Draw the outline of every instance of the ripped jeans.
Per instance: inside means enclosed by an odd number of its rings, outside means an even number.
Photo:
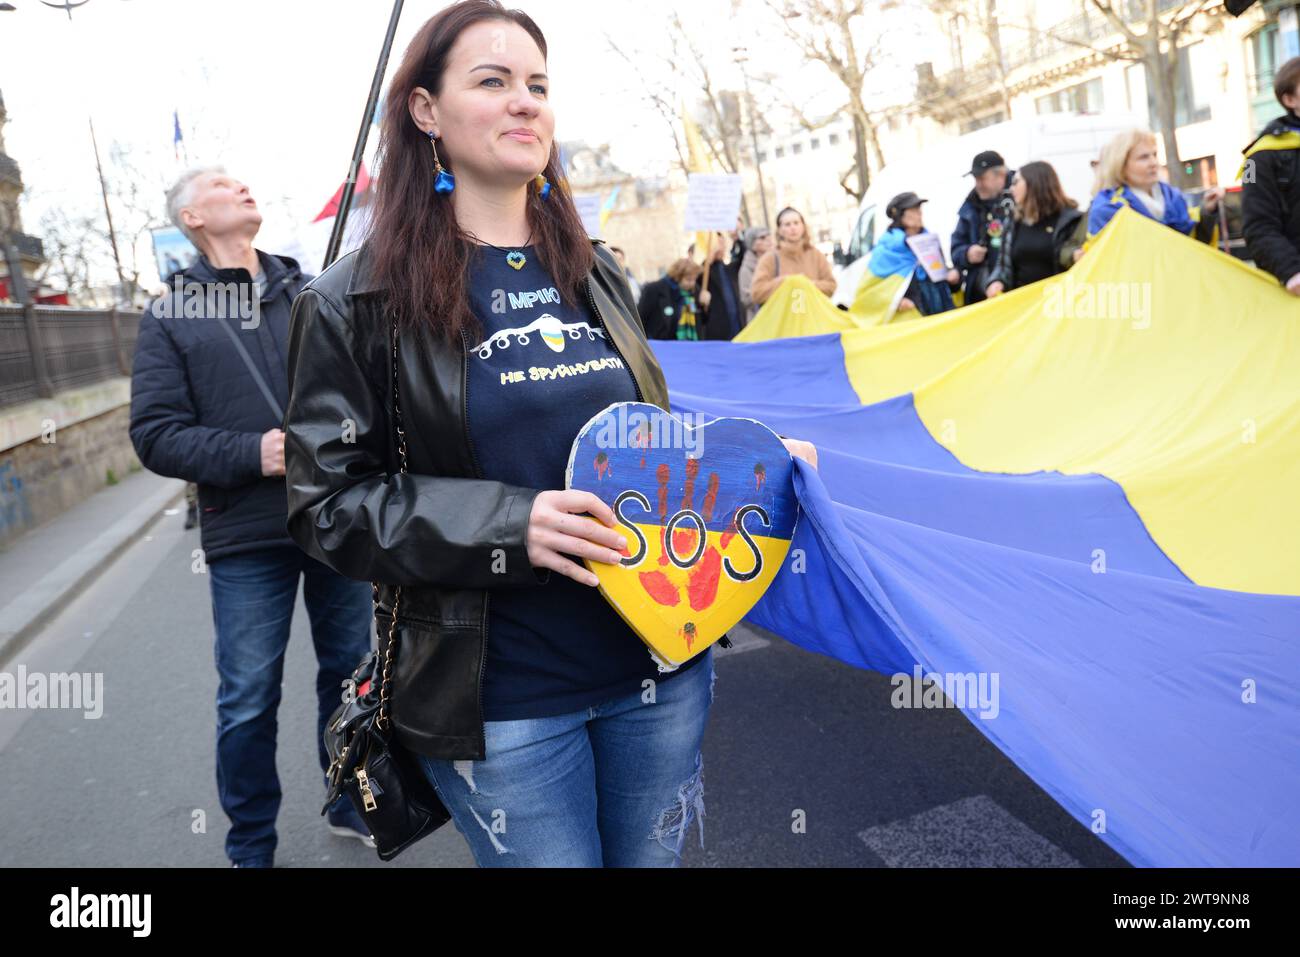
[[[672,680],[655,685],[653,704],[642,691],[576,712],[547,718],[486,722],[486,761],[450,761],[420,756],[421,764],[481,867],[678,867],[688,830],[694,821],[703,848],[703,777],[701,743],[713,694],[713,647],[703,652],[708,658]]]

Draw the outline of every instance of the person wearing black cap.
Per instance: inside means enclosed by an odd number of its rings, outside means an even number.
[[[955,308],[949,285],[960,281],[960,274],[954,269],[948,269],[947,282],[931,280],[928,273],[907,241],[909,237],[926,233],[920,206],[927,201],[909,190],[894,196],[886,206],[886,214],[890,220],[890,225],[873,249],[869,263],[869,272],[875,277],[898,276],[906,277],[908,283],[897,308],[899,313],[914,310],[922,315],[931,315]]]
[[[974,177],[974,187],[959,210],[957,226],[951,237],[950,248],[954,266],[964,274],[965,303],[970,304],[987,298],[985,288],[989,277],[997,268],[1003,237],[1012,218],[1013,206],[1008,194],[1012,177],[1001,154],[990,150],[981,152],[974,157],[969,175]]]

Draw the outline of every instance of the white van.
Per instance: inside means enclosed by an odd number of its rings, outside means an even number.
[[[850,305],[864,273],[872,248],[889,224],[884,208],[892,197],[910,189],[928,201],[922,208],[926,227],[940,238],[950,262],[950,237],[957,224],[958,211],[975,184],[968,173],[973,156],[984,150],[997,150],[1012,169],[1036,159],[1053,164],[1066,194],[1086,209],[1092,195],[1094,176],[1092,165],[1104,144],[1118,132],[1145,124],[1140,118],[1123,114],[1049,114],[1003,122],[936,144],[914,155],[893,161],[876,173],[860,207],[848,246],[836,272],[837,288],[832,300],[837,304]]]

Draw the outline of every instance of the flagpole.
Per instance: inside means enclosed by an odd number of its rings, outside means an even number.
[[[374,115],[392,45],[402,9],[404,0],[394,0],[390,21],[381,51],[345,183],[334,225],[321,267],[322,271],[330,266],[337,257],[341,246],[347,218],[349,214],[355,189],[359,166],[362,161],[369,131]]]

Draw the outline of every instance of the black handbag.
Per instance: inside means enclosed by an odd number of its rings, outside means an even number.
[[[395,589],[392,615],[382,653],[373,650],[363,659],[345,685],[343,701],[326,726],[324,741],[331,762],[327,772],[327,794],[322,816],[341,794],[346,794],[375,839],[378,856],[385,862],[450,820],[450,816],[414,755],[396,741],[389,712],[392,672],[398,649],[397,626],[401,587]],[[400,471],[407,472],[407,455],[397,390],[397,327],[393,324],[393,403]],[[379,611],[379,586],[371,584],[376,615]]]

